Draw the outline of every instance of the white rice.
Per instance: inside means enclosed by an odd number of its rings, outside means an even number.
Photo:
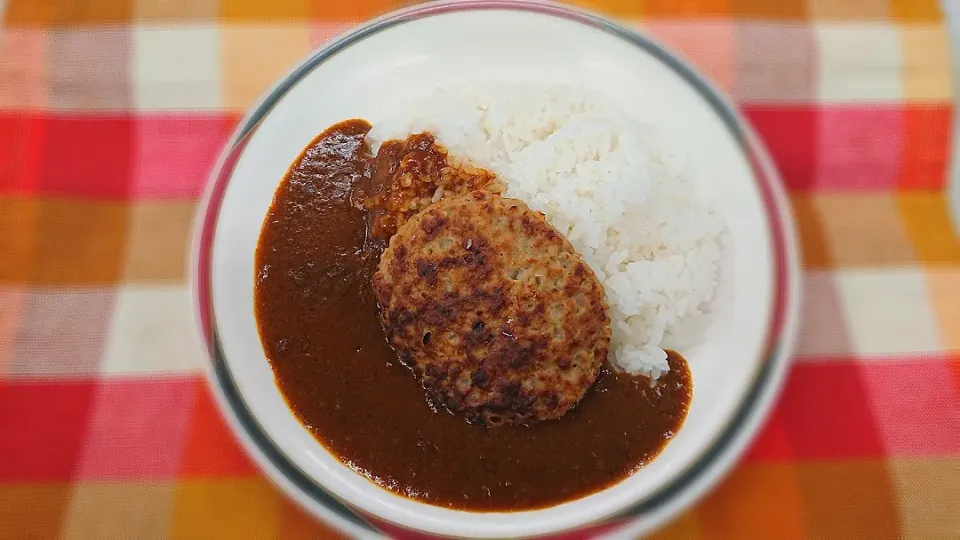
[[[402,113],[376,123],[368,137],[374,151],[382,141],[428,130],[455,156],[497,173],[508,185],[506,196],[519,198],[540,212],[571,241],[605,286],[612,324],[611,364],[624,370],[656,378],[669,369],[661,344],[686,316],[699,314],[703,306],[713,298],[716,288],[723,222],[698,195],[695,184],[684,167],[684,159],[660,149],[657,132],[584,91],[564,86],[499,84],[442,89],[402,109]]]

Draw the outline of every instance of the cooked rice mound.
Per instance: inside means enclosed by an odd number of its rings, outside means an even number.
[[[561,85],[535,84],[474,84],[438,90],[376,123],[366,139],[375,147],[383,141],[425,131],[432,133],[451,154],[494,173],[508,186],[503,195],[524,201],[566,237],[602,282],[610,309],[612,332],[610,363],[616,368],[656,378],[670,368],[663,348],[684,323],[700,315],[714,298],[719,277],[723,222],[702,194],[702,189],[682,153],[671,151],[670,139],[653,126],[586,91]]]

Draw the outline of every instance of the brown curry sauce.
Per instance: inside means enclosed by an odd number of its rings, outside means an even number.
[[[580,403],[563,418],[528,426],[485,428],[468,424],[463,418],[432,409],[418,383],[384,339],[370,282],[384,244],[370,232],[379,225],[394,227],[371,216],[358,197],[382,190],[383,177],[397,168],[390,158],[404,142],[385,142],[378,158],[364,155],[363,140],[371,125],[361,120],[351,120],[332,126],[310,144],[279,186],[263,227],[256,255],[255,305],[261,340],[281,390],[292,410],[326,448],[348,466],[384,488],[417,500],[444,507],[478,511],[518,511],[545,507],[585,496],[619,482],[656,456],[683,423],[692,394],[692,381],[685,359],[670,351],[671,370],[651,386],[649,379],[604,371]],[[446,154],[426,151],[419,158],[443,159]],[[428,197],[433,191],[424,191],[417,196]]]

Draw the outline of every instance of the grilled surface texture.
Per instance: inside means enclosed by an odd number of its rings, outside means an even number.
[[[385,335],[399,357],[417,375],[432,404],[465,416],[471,422],[487,425],[524,424],[561,417],[578,402],[595,380],[609,350],[610,324],[602,285],[569,242],[538,213],[531,210],[522,202],[484,191],[442,199],[408,220],[395,234],[383,254],[373,281]]]

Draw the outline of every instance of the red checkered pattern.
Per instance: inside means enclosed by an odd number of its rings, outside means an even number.
[[[397,6],[389,0],[8,0],[0,16],[0,208],[0,538],[219,538],[326,537],[338,534],[307,516],[273,487],[244,456],[215,409],[199,370],[204,357],[193,337],[184,263],[194,207],[212,163],[241,114],[265,88],[312,48],[366,18]],[[637,26],[679,51],[739,104],[766,141],[787,183],[803,247],[805,307],[795,363],[777,408],[747,456],[718,490],[658,534],[678,538],[960,538],[960,248],[944,194],[954,108],[947,31],[936,0],[598,0],[593,6]]]

